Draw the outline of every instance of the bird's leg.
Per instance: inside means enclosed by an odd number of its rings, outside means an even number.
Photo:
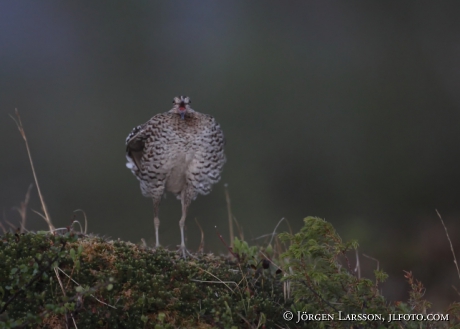
[[[155,235],[156,243],[155,247],[157,248],[160,246],[159,241],[159,231],[160,221],[158,216],[159,212],[159,203],[160,205],[161,198],[157,198],[159,199],[153,199],[154,209],[154,217]]]
[[[190,203],[190,201],[186,194],[186,190],[184,189],[181,193],[182,214],[182,216],[179,222],[179,224],[181,232],[181,239],[180,252],[182,252],[183,257],[186,258],[186,253],[188,253],[188,251],[186,250],[184,234],[184,229],[186,216],[188,207]]]

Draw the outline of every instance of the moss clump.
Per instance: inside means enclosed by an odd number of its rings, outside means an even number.
[[[411,288],[408,303],[390,303],[379,293],[379,285],[386,277],[385,273],[376,270],[374,280],[357,278],[349,267],[346,252],[357,247],[355,242],[343,243],[330,224],[321,219],[308,217],[301,232],[293,235],[283,234],[281,238],[289,247],[284,253],[280,253],[280,243],[274,248],[250,247],[246,242],[235,239],[231,257],[220,257],[209,254],[183,260],[176,253],[160,248],[155,250],[120,241],[108,241],[100,237],[79,235],[71,232],[59,236],[46,233],[6,234],[0,238],[0,329],[17,327],[40,328],[63,328],[67,327],[90,328],[333,328],[442,328],[459,323],[460,304],[453,304],[448,311],[451,322],[386,321],[355,319],[338,321],[340,311],[342,319],[353,314],[381,314],[386,320],[389,314],[428,313],[429,303],[423,299],[423,286],[409,273],[405,274]],[[321,321],[311,315],[333,315],[335,320]],[[293,319],[288,321],[282,317],[286,310],[292,312]],[[308,320],[297,321],[299,315],[311,316]]]
[[[169,328],[186,327],[209,328],[226,328],[244,326],[261,322],[274,325],[275,320],[265,314],[279,315],[288,304],[282,302],[282,284],[278,278],[268,273],[254,271],[226,258],[209,255],[200,255],[184,261],[176,253],[161,248],[154,250],[143,248],[133,244],[119,241],[109,241],[93,236],[79,236],[69,233],[63,236],[30,233],[23,235],[7,234],[1,238],[0,253],[1,309],[5,308],[1,320],[0,328],[8,328],[25,324],[35,328],[64,328],[67,321],[71,326],[74,321],[81,328]]]

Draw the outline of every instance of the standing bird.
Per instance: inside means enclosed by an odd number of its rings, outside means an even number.
[[[181,241],[180,250],[185,258],[184,225],[188,207],[198,194],[207,195],[211,190],[212,184],[219,182],[223,166],[226,160],[224,153],[224,135],[219,125],[212,116],[194,111],[190,106],[191,101],[189,97],[180,96],[173,99],[173,108],[167,112],[158,114],[142,125],[135,127],[126,139],[127,153],[127,166],[140,182],[142,194],[153,199],[156,246],[159,247],[159,228],[160,222],[158,217],[160,200],[165,190],[176,194],[182,205],[182,216],[179,222],[181,234]]]

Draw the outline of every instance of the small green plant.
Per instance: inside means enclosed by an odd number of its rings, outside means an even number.
[[[259,247],[255,246],[250,247],[246,241],[242,241],[237,237],[236,236],[233,242],[233,252],[238,255],[238,259],[243,262],[250,260],[252,262],[256,261],[258,259]]]
[[[380,328],[408,328],[447,328],[450,322],[396,321],[391,321],[390,314],[401,315],[413,313],[427,314],[430,304],[422,298],[424,289],[421,283],[413,278],[411,273],[407,272],[406,277],[410,285],[410,300],[406,303],[388,303],[380,293],[379,285],[387,279],[388,275],[380,270],[374,270],[375,281],[364,278],[358,278],[351,269],[347,253],[357,248],[357,241],[343,242],[330,223],[315,217],[309,217],[304,220],[305,224],[301,231],[295,234],[282,233],[280,239],[291,244],[289,249],[281,256],[287,261],[287,266],[283,280],[289,283],[294,299],[291,309],[295,314],[331,314],[334,320],[327,323],[317,321],[309,323],[308,328],[322,328],[326,326],[333,328],[342,328],[347,322],[351,327]],[[370,321],[369,317],[375,320]]]

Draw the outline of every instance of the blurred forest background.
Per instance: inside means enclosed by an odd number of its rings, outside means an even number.
[[[76,209],[84,209],[89,219],[89,232],[138,243],[144,237],[149,244],[154,242],[152,201],[141,196],[138,182],[125,165],[125,138],[133,127],[171,108],[174,95],[190,95],[193,109],[216,116],[227,138],[227,160],[222,179],[209,196],[200,196],[192,205],[187,221],[187,245],[192,251],[198,248],[201,234],[193,218],[197,219],[205,231],[206,251],[226,253],[215,232],[214,225],[228,239],[228,230],[224,183],[228,183],[234,214],[250,243],[262,242],[253,239],[272,232],[280,219],[285,216],[295,232],[303,225],[303,218],[310,215],[330,220],[344,239],[359,239],[361,252],[378,259],[381,267],[390,274],[390,279],[383,287],[383,293],[392,300],[408,298],[402,270],[410,270],[428,286],[426,297],[441,307],[459,298],[451,285],[460,286],[448,242],[435,210],[442,214],[460,258],[460,91],[460,36],[459,3],[455,1],[325,1],[309,2],[255,1],[208,1],[163,1],[74,2],[0,1],[0,132],[1,136],[0,189],[1,223],[8,227],[5,220],[19,225],[19,214],[12,208],[19,205],[33,180],[24,144],[10,115],[18,107],[28,136],[37,173],[53,222],[58,227],[68,226]],[[160,243],[174,249],[179,242],[180,204],[171,193],[160,207]],[[45,222],[29,209],[27,229],[47,229]],[[377,264],[361,256],[364,275],[370,277]],[[29,202],[32,209],[40,210],[36,187]],[[277,231],[289,230],[284,222]]]

